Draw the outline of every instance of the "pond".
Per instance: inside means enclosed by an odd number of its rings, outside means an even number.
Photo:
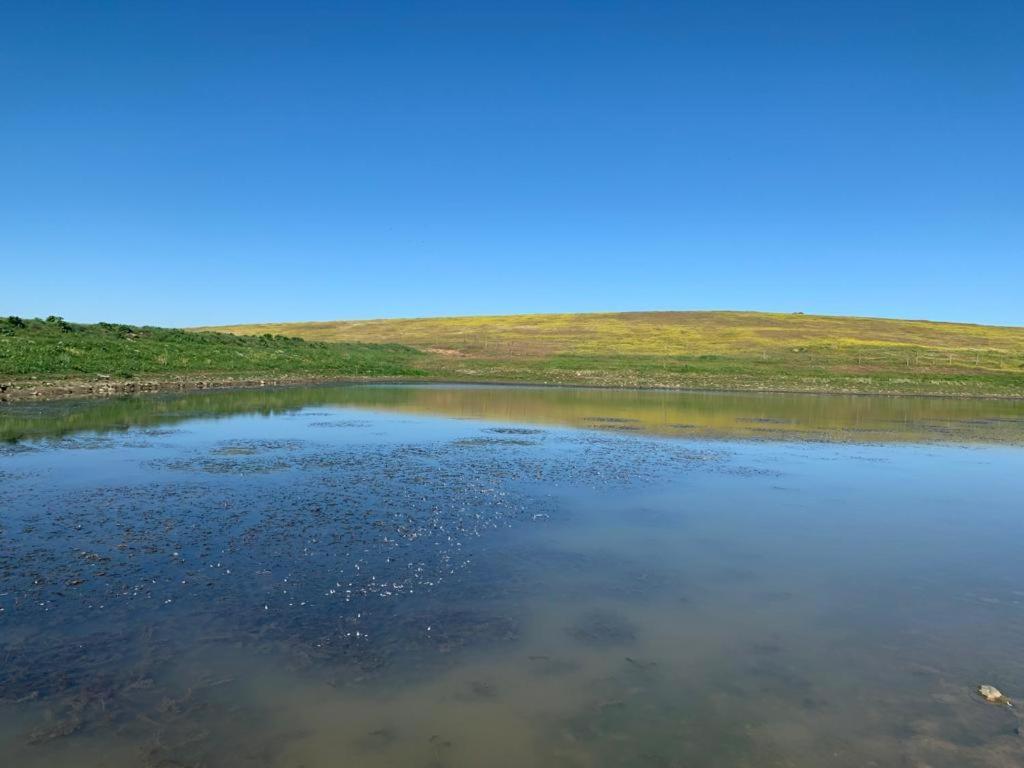
[[[543,388],[367,385],[221,392],[2,406],[0,419],[0,755],[17,768],[176,766],[391,766],[509,767],[1024,766],[1021,710],[979,698],[979,683],[1024,701],[1024,402],[786,395],[742,395]]]

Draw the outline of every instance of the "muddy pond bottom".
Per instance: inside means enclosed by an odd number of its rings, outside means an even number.
[[[291,391],[279,401],[204,394],[203,400],[133,399],[120,404],[0,411],[9,435],[0,452],[0,763],[18,768],[489,766],[588,767],[1023,766],[1020,710],[983,701],[975,687],[991,683],[1024,708],[1024,451],[1018,443],[1023,406],[999,404],[997,414],[960,413],[943,421],[892,418],[893,403],[855,402],[856,416],[836,424],[822,398],[737,401],[561,395],[509,389],[363,387]],[[870,429],[871,443],[856,442],[857,430]]]

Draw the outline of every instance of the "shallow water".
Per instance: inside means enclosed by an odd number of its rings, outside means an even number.
[[[985,703],[973,691],[982,682],[1024,700],[1024,438],[1024,405],[1010,402],[689,394],[480,387],[328,387],[5,407],[0,416],[0,574],[0,753],[11,766],[688,766],[1024,766],[1024,739],[1015,710]]]

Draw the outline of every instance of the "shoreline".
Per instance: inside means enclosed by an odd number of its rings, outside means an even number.
[[[442,377],[375,377],[312,375],[270,376],[244,375],[235,376],[215,375],[160,378],[119,379],[107,376],[59,380],[18,379],[0,382],[0,405],[30,402],[49,402],[72,399],[99,399],[130,395],[239,389],[253,389],[352,384],[413,384],[546,387],[577,389],[589,389],[750,394],[791,394],[825,396],[915,397],[973,400],[1024,401],[1024,392],[1018,395],[870,390],[859,390],[762,387],[698,387],[643,385],[622,386],[590,383],[570,383],[520,380],[516,381]]]
[[[101,377],[59,380],[15,380],[0,383],[0,404],[23,402],[44,402],[69,399],[97,399],[127,395],[213,390],[278,388],[309,385],[359,383],[412,383],[419,379],[404,377],[370,377],[305,375],[273,376],[242,375],[238,376],[213,375],[197,376],[158,378],[118,379],[111,377]]]

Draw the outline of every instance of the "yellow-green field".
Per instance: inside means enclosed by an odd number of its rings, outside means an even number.
[[[416,363],[430,375],[448,379],[718,389],[1024,396],[1024,328],[866,318],[739,312],[649,312],[635,313],[565,314],[464,317],[247,325],[202,329],[244,334],[272,333],[321,341],[399,343],[430,353]]]

